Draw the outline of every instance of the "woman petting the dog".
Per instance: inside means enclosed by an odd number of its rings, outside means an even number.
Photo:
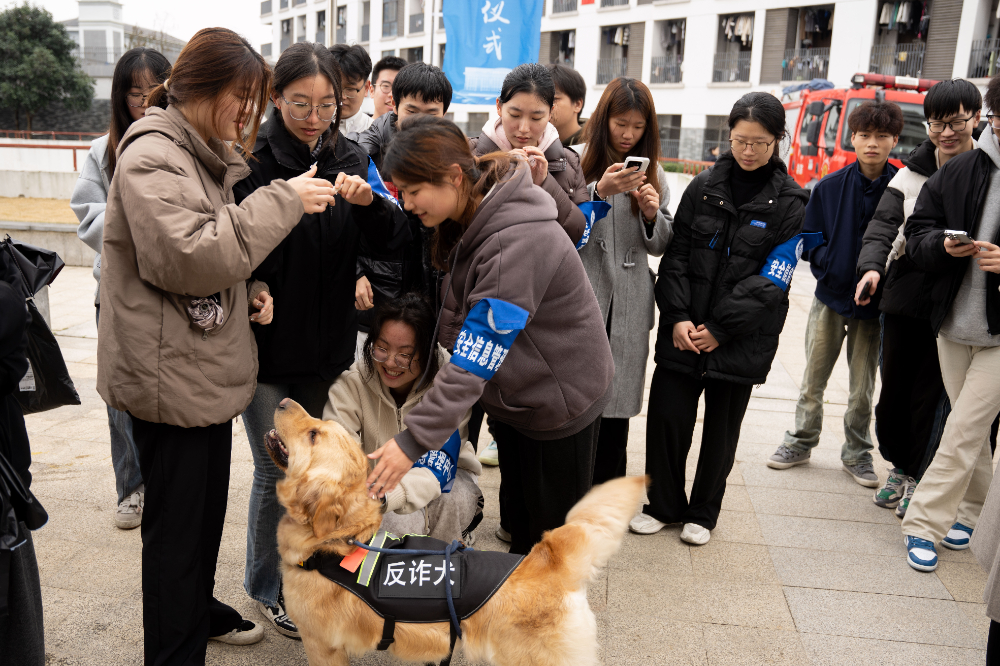
[[[435,314],[425,298],[418,294],[409,293],[380,305],[363,348],[361,359],[337,379],[331,388],[323,419],[337,421],[360,442],[367,455],[400,432],[403,420],[431,389],[436,373],[450,361],[450,354],[433,342]],[[461,445],[453,484],[448,492],[443,491],[439,478],[426,466],[413,466],[402,478],[398,486],[384,496],[382,528],[399,535],[421,534],[447,542],[461,540],[472,546],[472,531],[481,519],[483,496],[477,481],[482,469],[466,433],[471,409],[464,414],[458,429]],[[422,386],[417,385],[425,368],[428,374]]]
[[[104,220],[97,389],[109,407],[129,413],[146,491],[141,533],[144,648],[145,664],[204,664],[208,639],[243,645],[261,640],[264,630],[212,596],[228,498],[233,420],[250,403],[256,383],[257,364],[250,321],[256,302],[267,311],[254,316],[270,318],[270,310],[258,297],[267,286],[246,283],[252,272],[298,223],[304,212],[322,212],[335,197],[332,183],[312,177],[315,169],[257,190],[236,206],[231,186],[250,173],[235,144],[248,153],[259,129],[259,112],[267,102],[271,78],[269,66],[247,41],[226,28],[207,28],[196,33],[179,54],[169,79],[152,90],[146,115],[132,124],[118,145],[116,170],[108,194]]]
[[[277,180],[289,178],[316,165],[318,176],[344,184],[333,204],[320,212],[306,211],[290,234],[253,272],[252,277],[270,286],[269,295],[282,304],[281,314],[270,326],[253,326],[259,364],[256,390],[243,418],[254,461],[254,477],[249,504],[244,587],[264,617],[284,636],[298,637],[297,629],[285,613],[276,538],[277,526],[283,512],[274,489],[282,474],[265,451],[264,436],[273,426],[273,414],[280,401],[289,397],[301,404],[312,417],[321,417],[331,383],[354,362],[357,343],[355,297],[357,247],[364,232],[371,247],[383,249],[396,235],[391,218],[375,219],[362,227],[354,222],[351,204],[373,195],[365,182],[369,156],[339,131],[338,110],[342,101],[341,72],[332,53],[323,45],[301,42],[284,49],[275,66],[270,97],[275,109],[261,130],[248,164],[252,173],[233,187],[237,204]]]
[[[444,288],[457,298],[458,312],[464,320],[450,360],[438,372],[425,397],[403,418],[404,429],[368,457],[379,460],[368,480],[373,495],[383,497],[392,492],[417,461],[433,462],[446,470],[457,458],[458,431],[470,408],[478,399],[496,422],[495,433],[506,493],[512,553],[528,553],[545,531],[562,525],[568,510],[591,488],[600,415],[608,401],[614,368],[607,336],[594,294],[572,241],[558,222],[558,210],[552,197],[533,183],[529,163],[520,156],[498,152],[474,158],[462,133],[450,120],[421,115],[404,123],[383,161],[403,197],[405,208],[434,230],[430,254],[436,268],[449,271]]]

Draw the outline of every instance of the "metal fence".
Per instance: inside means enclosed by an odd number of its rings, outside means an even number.
[[[826,78],[829,66],[830,48],[817,48],[813,49],[785,49],[782,65],[782,81],[806,81],[816,78]]]
[[[596,83],[600,85],[609,83],[614,79],[627,74],[627,58],[599,58],[597,64],[597,79]]]
[[[968,74],[968,78],[986,78],[994,76],[1000,69],[998,62],[1000,58],[1000,37],[991,39],[975,40],[972,43]]]
[[[669,158],[678,158],[679,153],[680,139],[660,139],[660,159]]]
[[[423,12],[418,14],[411,14],[409,17],[409,33],[416,33],[424,31],[424,16]]]
[[[744,52],[718,53],[714,54],[713,69],[713,82],[748,82],[750,77],[750,69],[751,51]]]
[[[601,0],[601,7],[607,7],[624,6],[629,5],[630,0]]]
[[[920,43],[884,45],[874,45],[872,48],[869,68],[869,72],[887,75],[919,77],[921,73],[924,56],[924,44]]]
[[[272,0],[263,0],[261,3],[261,16],[267,15],[272,13]]]
[[[682,58],[676,55],[661,56],[653,57],[651,61],[650,83],[680,83],[682,80]]]
[[[552,13],[572,12],[577,10],[578,0],[553,0],[552,9]]]

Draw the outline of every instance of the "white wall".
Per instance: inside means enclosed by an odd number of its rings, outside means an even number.
[[[90,149],[90,145],[74,141],[27,140],[3,139],[0,143],[7,144],[28,144],[32,146],[61,146],[66,148],[56,149],[36,147],[22,148],[0,148],[0,164],[5,171],[75,172],[81,167]],[[77,168],[74,169],[73,156],[76,152]]]

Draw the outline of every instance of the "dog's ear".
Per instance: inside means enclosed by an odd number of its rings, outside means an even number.
[[[337,530],[340,519],[344,511],[343,503],[328,495],[324,495],[316,504],[312,517],[312,523],[314,535],[317,539],[325,539]]]

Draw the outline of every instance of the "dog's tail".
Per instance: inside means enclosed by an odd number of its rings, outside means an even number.
[[[629,522],[640,504],[649,477],[642,476],[619,478],[595,487],[569,511],[565,525],[546,533],[529,555],[525,564],[536,563],[551,570],[560,570],[564,575],[563,582],[569,586],[574,587],[593,578],[599,569],[607,564],[619,547]]]

